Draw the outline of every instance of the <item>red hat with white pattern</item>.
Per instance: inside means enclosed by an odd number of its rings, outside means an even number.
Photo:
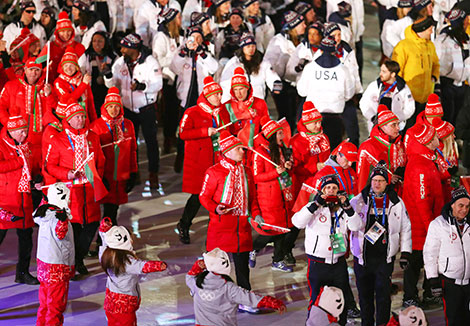
[[[231,150],[239,146],[243,146],[243,145],[242,141],[238,138],[229,133],[227,130],[223,130],[220,135],[219,142],[220,149],[221,151],[224,155]]]
[[[268,139],[269,138],[278,131],[283,129],[281,125],[276,121],[271,120],[268,116],[263,116],[260,120],[263,135]]]
[[[56,30],[59,31],[69,29],[73,30],[73,26],[71,21],[67,13],[68,12],[63,11],[59,13],[58,20],[56,24]]]
[[[417,141],[421,144],[426,146],[427,145],[431,142],[436,134],[436,131],[434,127],[430,125],[426,124],[422,124],[420,125],[419,125],[414,135]]]
[[[381,127],[391,122],[399,120],[397,116],[390,110],[389,110],[387,106],[386,106],[382,104],[378,106],[378,123],[379,127]]]
[[[74,48],[72,47],[68,47],[65,51],[60,63],[60,67],[64,67],[62,66],[66,63],[70,63],[74,64],[79,70],[78,60],[78,56],[76,53]]]
[[[433,127],[435,128],[439,139],[444,139],[450,135],[455,132],[455,127],[450,123],[446,121],[441,120],[440,118],[435,118],[432,122]]]
[[[28,122],[21,116],[12,116],[14,117],[9,117],[7,124],[7,129],[9,132],[22,129],[27,129],[28,127]]]
[[[113,87],[109,88],[108,92],[105,98],[104,105],[106,107],[112,104],[116,104],[123,108],[122,101],[119,90],[117,87]]]
[[[218,93],[222,93],[222,89],[220,85],[214,81],[212,76],[208,76],[204,78],[204,80],[203,93],[205,98],[207,98],[214,94]]]
[[[75,116],[79,114],[83,114],[86,115],[86,111],[85,110],[81,105],[76,102],[73,102],[67,106],[66,109],[66,119],[68,122]]]
[[[241,87],[250,88],[250,85],[245,75],[245,71],[242,67],[238,67],[234,69],[234,74],[231,81],[231,88],[237,87]]]
[[[70,94],[65,94],[61,96],[59,101],[58,102],[55,112],[58,117],[62,119],[66,117],[67,107],[69,104],[74,103],[75,103],[72,98],[71,100]]]
[[[302,123],[305,125],[318,121],[322,121],[322,117],[319,111],[315,108],[314,104],[310,101],[306,101],[303,105],[302,118]]]
[[[444,113],[443,114],[443,109],[441,103],[440,103],[438,95],[437,95],[433,93],[429,95],[427,103],[425,109],[425,113],[426,117],[442,117]]]

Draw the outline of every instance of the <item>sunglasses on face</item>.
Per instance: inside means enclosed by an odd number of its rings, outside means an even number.
[[[37,12],[34,10],[25,10],[26,13],[30,14],[34,14]]]

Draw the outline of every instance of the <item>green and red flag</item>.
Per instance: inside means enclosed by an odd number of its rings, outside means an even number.
[[[244,127],[240,130],[238,134],[238,138],[242,141],[243,144],[249,148],[253,148],[254,146],[255,127],[255,124],[250,119],[250,123],[246,123]]]
[[[91,184],[94,190],[94,193],[95,201],[98,201],[104,198],[108,193],[108,191],[104,185],[102,180],[97,171],[95,161],[93,156],[92,158],[88,160],[84,167],[86,177]]]

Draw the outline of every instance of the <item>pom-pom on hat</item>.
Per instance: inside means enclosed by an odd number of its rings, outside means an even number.
[[[216,94],[217,93],[222,93],[222,89],[220,85],[214,81],[212,76],[208,76],[204,78],[204,82],[203,91],[204,96],[206,99],[212,95]]]
[[[231,134],[227,130],[223,130],[220,135],[219,142],[220,149],[223,155],[224,154],[225,155],[227,153],[231,150],[239,146],[243,146],[243,144],[241,140]]]
[[[428,96],[428,100],[426,104],[425,111],[426,118],[427,117],[442,117],[444,113],[443,114],[443,109],[439,99],[438,95],[437,95],[433,93]]]
[[[358,159],[358,150],[356,146],[352,143],[347,141],[344,141],[338,145],[333,151],[330,155],[338,155],[338,153],[340,153],[345,156],[348,161],[352,162],[356,162]]]
[[[63,11],[59,13],[58,20],[56,24],[56,30],[59,31],[69,29],[73,30],[73,25],[67,13],[68,12]]]
[[[241,67],[236,67],[238,68],[235,68],[233,76],[231,80],[231,88],[238,87],[244,87],[249,89],[250,87],[250,85],[247,79],[245,74],[245,70]]]
[[[206,268],[209,272],[224,275],[229,275],[231,271],[231,265],[230,260],[228,254],[224,251],[218,248],[214,248],[214,249],[207,253],[203,253],[203,257]]]
[[[284,29],[289,30],[293,29],[298,25],[304,21],[304,17],[296,12],[291,10],[290,10],[284,13],[284,20],[285,22],[283,26]]]
[[[303,105],[302,118],[302,123],[305,125],[318,121],[322,121],[322,117],[319,111],[315,108],[314,104],[310,101],[306,101]]]
[[[7,124],[7,129],[9,132],[17,130],[26,129],[28,128],[28,122],[21,116],[12,116],[14,117],[9,117]]]
[[[105,241],[108,247],[112,249],[125,250],[129,251],[133,251],[132,241],[128,230],[123,226],[112,226],[105,234]]]
[[[426,124],[422,124],[420,125],[419,125],[414,135],[417,141],[421,144],[426,146],[427,145],[431,142],[436,134],[436,131],[434,127],[430,125]]]
[[[66,119],[68,123],[75,115],[82,114],[86,115],[86,111],[85,110],[81,105],[76,102],[73,101],[73,102],[69,104],[66,108]]]
[[[117,87],[111,87],[110,89],[109,87],[107,94],[105,98],[104,105],[105,108],[110,105],[112,104],[116,104],[120,106],[122,111],[123,108],[122,101],[119,90]]]
[[[240,40],[240,45],[239,43],[240,48],[242,48],[248,45],[254,44],[255,45],[256,45],[256,41],[254,35],[250,32],[244,32],[241,37]]]
[[[399,120],[397,116],[390,110],[389,110],[387,106],[380,104],[378,108],[378,126],[381,127],[391,122]]]
[[[264,116],[260,119],[260,123],[262,128],[262,132],[264,136],[268,139],[274,134],[278,131],[283,129],[281,125],[276,121],[271,120],[268,116]]]
[[[444,139],[451,135],[455,131],[455,127],[450,123],[439,118],[437,118],[432,121],[432,124],[436,131],[439,139]]]

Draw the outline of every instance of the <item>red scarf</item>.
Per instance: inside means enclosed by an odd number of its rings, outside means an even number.
[[[79,69],[73,76],[69,76],[64,73],[62,73],[59,75],[59,79],[60,78],[68,83],[73,85],[75,86],[79,86],[82,82],[82,74]]]
[[[230,104],[237,119],[241,120],[252,119],[257,116],[257,113],[255,109],[253,109],[254,97],[253,98],[252,93],[250,90],[250,94],[248,97],[245,101],[238,101],[235,96],[232,95],[232,100]]]
[[[301,131],[300,133],[302,137],[304,137],[309,143],[309,150],[312,156],[313,155],[318,155],[322,152],[328,151],[330,149],[330,145],[328,139],[325,134],[321,131],[319,133],[315,134],[307,132]]]
[[[393,173],[398,167],[405,166],[406,162],[406,156],[404,147],[403,143],[400,138],[400,135],[395,141],[391,143],[385,139],[384,135],[381,133],[373,137],[376,139],[376,140],[388,148],[388,167]]]
[[[89,155],[89,149],[87,141],[87,137],[88,131],[84,133],[79,134],[75,134],[67,129],[65,129],[66,135],[67,135],[74,153],[73,165],[73,169],[76,171],[85,172],[85,167],[83,163]],[[85,177],[78,180],[76,178],[73,183],[84,183],[88,182],[87,178]],[[79,166],[81,169],[76,170]]]
[[[110,119],[104,115],[102,115],[102,119],[107,123],[109,128],[111,129],[111,133],[113,137],[113,142],[122,141],[124,138],[123,125],[124,117],[122,116],[118,118],[114,119]]]
[[[221,204],[227,205],[230,207],[235,207],[231,214],[239,216],[248,216],[248,183],[244,167],[241,163],[235,164],[225,158],[220,161],[220,163],[223,167],[229,170],[228,174],[225,181],[221,200]]]
[[[27,143],[20,144],[16,145],[11,144],[6,138],[4,141],[8,146],[16,151],[18,155],[23,161],[22,173],[20,179],[18,183],[18,192],[24,192],[31,193],[31,184],[30,186],[31,177],[29,165],[30,155],[31,157],[31,152]]]

